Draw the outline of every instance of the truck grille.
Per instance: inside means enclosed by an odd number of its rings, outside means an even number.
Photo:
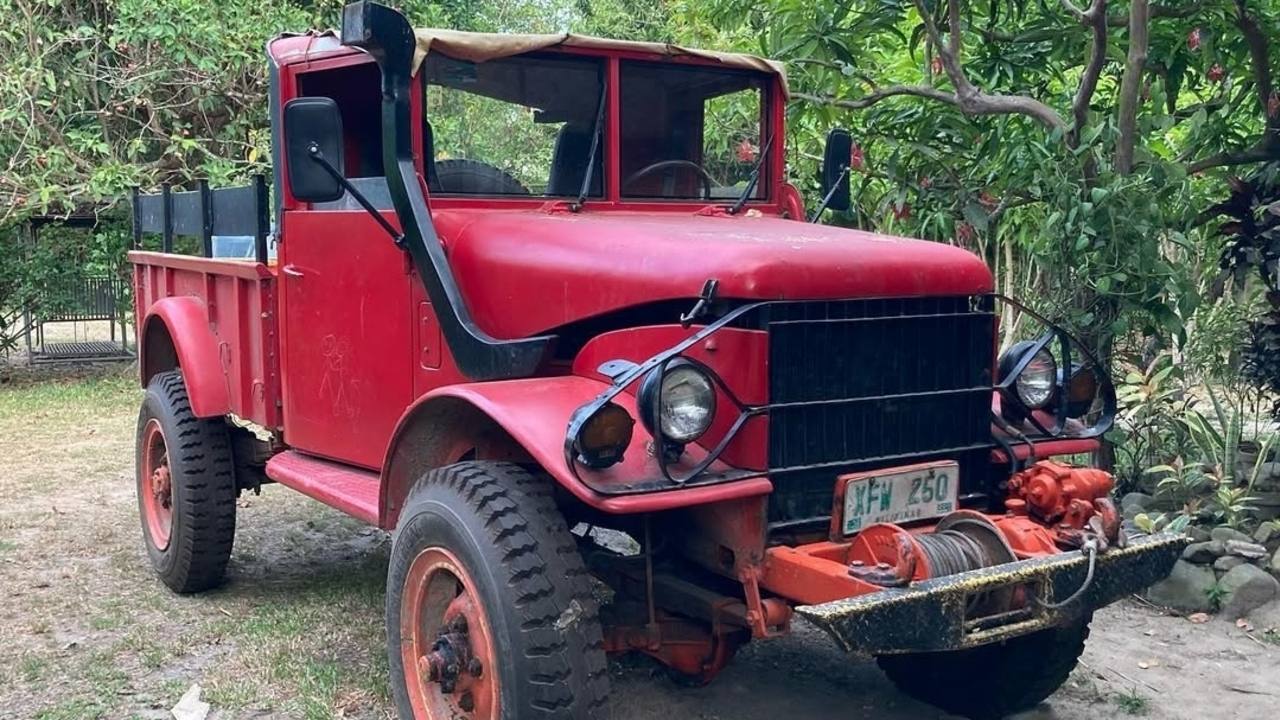
[[[770,409],[769,418],[769,464],[775,487],[769,510],[771,523],[804,522],[829,517],[835,476],[852,470],[905,464],[937,458],[962,460],[962,495],[977,493],[978,467],[966,473],[965,465],[975,458],[982,463],[991,444],[990,417],[995,321],[991,296],[961,297],[858,300],[779,304],[770,307],[764,324],[769,334]]]

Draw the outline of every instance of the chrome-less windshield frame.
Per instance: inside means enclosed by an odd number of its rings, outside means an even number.
[[[773,78],[761,72],[696,64],[672,63],[625,58],[619,60],[618,136],[620,179],[619,197],[624,201],[646,201],[668,203],[735,204],[751,180],[752,171],[758,166],[758,176],[745,202],[767,202],[775,192],[772,150],[766,146],[773,131]],[[695,114],[693,105],[743,92],[754,92],[758,111],[754,129],[733,146],[737,167],[731,183],[707,170],[705,121],[700,104]],[[696,182],[696,189],[690,192],[638,190],[635,186],[646,179],[638,174],[663,175],[666,186],[674,185],[671,176],[680,172],[686,185]],[[639,79],[659,87],[658,97],[649,102],[632,95]],[[681,79],[682,83],[655,81],[652,76]],[[639,132],[651,131],[642,137]]]

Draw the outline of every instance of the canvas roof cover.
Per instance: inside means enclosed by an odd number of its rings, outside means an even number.
[[[668,43],[617,40],[569,33],[547,34],[494,34],[430,28],[415,29],[416,47],[413,70],[415,74],[427,54],[434,51],[456,59],[479,63],[489,60],[562,46],[601,50],[617,50],[649,53],[672,57],[684,56],[712,61],[725,67],[759,71],[778,76],[786,93],[786,75],[784,66],[779,62],[746,54],[699,50]]]

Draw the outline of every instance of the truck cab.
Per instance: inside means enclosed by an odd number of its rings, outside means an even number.
[[[645,652],[693,682],[709,682],[743,642],[786,634],[796,613],[824,628],[843,648],[872,654],[905,691],[968,717],[992,717],[1037,703],[1063,681],[1078,656],[1092,611],[1166,575],[1185,541],[1171,536],[1125,538],[1106,471],[1067,462],[1095,450],[1115,415],[1115,396],[1103,364],[1062,329],[1019,305],[1042,329],[998,353],[998,294],[984,261],[959,247],[812,223],[785,167],[787,82],[783,65],[753,56],[573,35],[489,35],[413,27],[395,10],[362,1],[345,8],[342,32],[285,36],[268,43],[273,169],[270,204],[264,186],[135,194],[135,236],[161,235],[161,250],[132,252],[145,398],[139,421],[137,479],[144,540],[159,576],[179,593],[208,589],[222,578],[234,531],[234,495],[278,482],[394,534],[387,600],[389,679],[402,718],[600,717],[607,692],[606,653]],[[829,136],[815,209],[848,207],[851,140],[838,129]],[[260,247],[253,261],[174,254],[173,236],[218,234],[254,235]]]

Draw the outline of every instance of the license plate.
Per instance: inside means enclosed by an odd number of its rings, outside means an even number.
[[[858,473],[840,476],[839,482],[844,484],[843,535],[851,534],[877,523],[902,523],[932,518],[952,512],[956,509],[959,480],[958,463],[943,461],[893,469]]]

